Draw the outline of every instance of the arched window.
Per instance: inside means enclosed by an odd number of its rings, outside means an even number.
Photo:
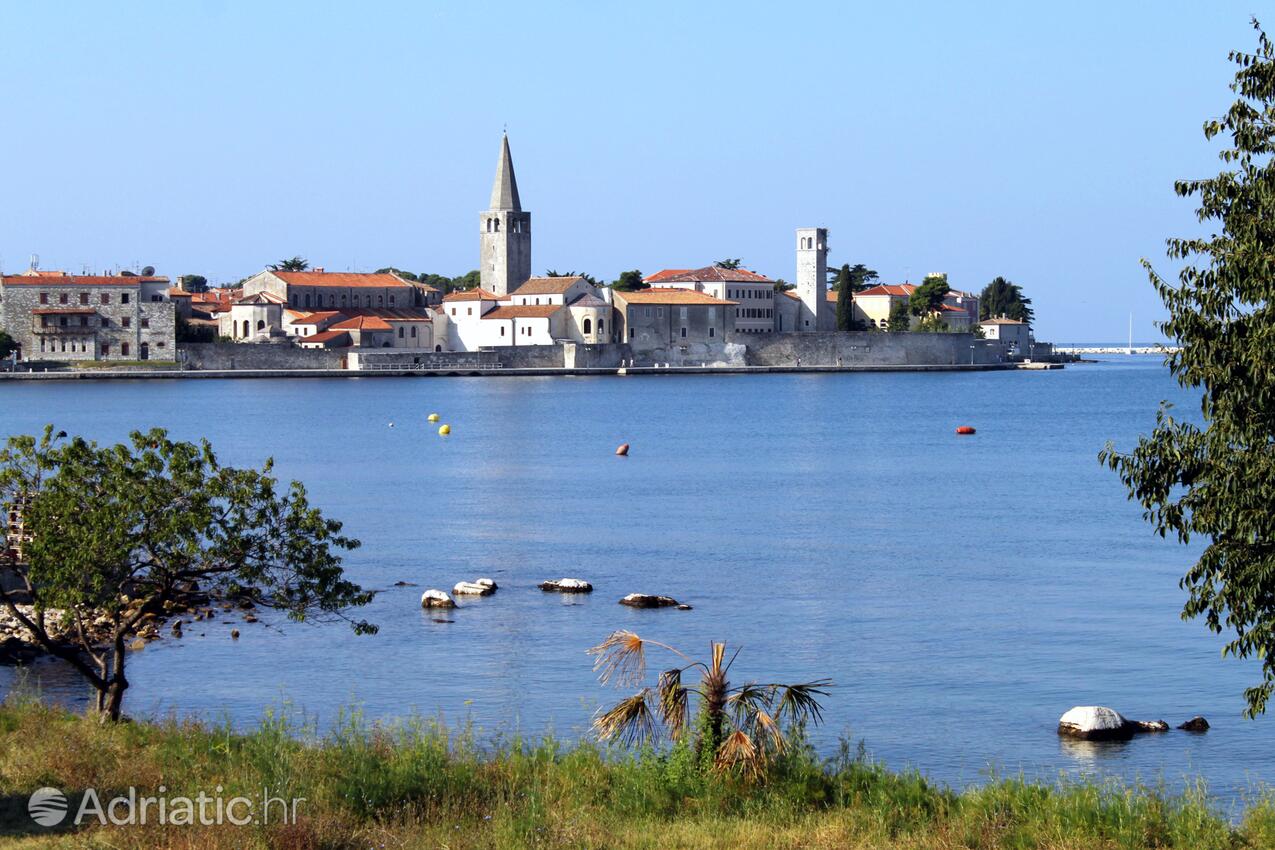
[[[395,295],[391,294],[388,302],[390,307],[394,307],[396,302]]]
[[[250,322],[247,320],[243,320],[243,327],[242,336],[246,338],[246,337],[250,336],[251,330]]]
[[[347,295],[344,293],[342,293],[341,298],[341,305],[345,307],[347,300]]]
[[[494,228],[494,232],[500,232],[500,221],[497,219],[493,219]]]
[[[335,302],[336,297],[335,294],[330,294],[329,299],[329,306],[335,306],[336,300]]]
[[[441,344],[436,344],[434,348],[435,352],[441,352],[442,350]]]
[[[257,320],[256,327],[258,331],[265,329],[265,322],[262,320]]]
[[[413,339],[417,337],[417,327],[413,324],[410,329],[410,335]]]
[[[583,333],[587,335],[592,332],[592,322],[590,318],[586,317],[583,322]]]
[[[377,295],[377,303],[378,307],[383,306],[384,302],[384,295]]]
[[[310,293],[306,293],[304,297],[304,305],[307,309],[311,306],[311,297]]]
[[[597,330],[600,335],[604,333],[604,319],[600,318],[598,320]]]

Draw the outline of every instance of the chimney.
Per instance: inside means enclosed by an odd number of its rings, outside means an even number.
[[[317,267],[311,270],[314,272],[317,273],[324,273],[325,271],[324,267]]]

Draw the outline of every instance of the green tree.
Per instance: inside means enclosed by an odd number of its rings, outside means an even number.
[[[416,274],[394,267],[384,267],[376,270],[376,274],[393,274],[405,280],[418,282],[419,278]]]
[[[927,275],[923,282],[915,289],[909,299],[909,307],[913,316],[925,317],[939,310],[945,298],[950,291],[946,274]]]
[[[574,277],[578,276],[582,278],[587,282],[594,286],[599,286],[600,282],[590,274],[586,273],[579,273],[573,270],[566,272],[559,272],[553,269],[546,270],[545,277]]]
[[[0,358],[7,358],[19,347],[15,340],[6,332],[0,330]]]
[[[181,275],[178,280],[180,288],[184,291],[192,293],[199,293],[206,292],[208,288],[207,277],[195,274]]]
[[[307,260],[299,256],[294,257],[282,260],[278,263],[272,264],[269,268],[274,271],[295,272],[305,271],[309,268],[309,264]]]
[[[782,278],[778,278],[774,282],[776,292],[781,292],[790,291],[796,288],[795,285],[788,282]]]
[[[613,284],[613,288],[620,291],[636,291],[650,288],[648,284],[643,281],[642,271],[634,269],[629,271],[621,272],[617,279]]]
[[[617,739],[630,743],[644,743],[654,737],[660,725],[672,740],[692,746],[703,763],[719,774],[729,774],[752,780],[762,778],[773,759],[797,744],[789,732],[821,719],[820,697],[827,695],[828,679],[796,684],[749,682],[733,686],[728,678],[735,656],[726,661],[726,643],[711,642],[709,661],[700,661],[666,644],[645,640],[629,631],[617,631],[588,652],[596,657],[595,669],[604,685],[639,686],[646,678],[646,648],[658,648],[674,656],[678,665],[659,674],[655,688],[646,687],[597,716],[593,726],[602,739]],[[699,683],[686,685],[682,677],[693,670],[699,673]],[[691,725],[693,709],[700,722]]]
[[[1203,123],[1205,139],[1224,137],[1229,144],[1219,153],[1225,169],[1213,178],[1175,182],[1177,195],[1198,198],[1197,216],[1209,238],[1168,239],[1167,257],[1183,264],[1175,283],[1161,277],[1145,258],[1143,264],[1170,317],[1159,327],[1180,346],[1165,361],[1180,385],[1200,390],[1202,425],[1173,419],[1169,404],[1161,402],[1156,428],[1129,453],[1120,453],[1109,443],[1099,458],[1118,474],[1158,534],[1185,542],[1199,538],[1207,544],[1180,583],[1188,593],[1183,618],[1203,617],[1210,631],[1231,636],[1222,654],[1261,659],[1262,681],[1244,692],[1249,717],[1264,712],[1275,684],[1275,302],[1275,278],[1271,259],[1275,254],[1275,121],[1275,49],[1256,20],[1257,53],[1231,52],[1229,59],[1238,66],[1231,88],[1239,96],[1223,116]]]
[[[742,259],[738,258],[729,258],[727,259],[719,260],[714,265],[719,268],[730,270],[736,270],[741,268]]]
[[[901,300],[892,303],[887,321],[887,330],[891,332],[903,332],[910,330],[911,320],[911,315],[908,303]]]
[[[839,331],[863,331],[863,324],[855,318],[853,294],[857,291],[854,281],[854,270],[847,264],[843,264],[833,285],[833,289],[838,293],[836,308],[836,326]]]
[[[860,263],[855,265],[843,264],[837,272],[833,281],[832,288],[838,291],[846,284],[842,281],[848,281],[851,292],[859,292],[873,284],[879,277],[877,272]]]
[[[1021,288],[1002,277],[997,276],[980,292],[979,312],[981,320],[1000,317],[1031,323],[1035,317],[1031,305],[1031,300],[1023,296]]]
[[[73,666],[97,692],[96,708],[103,719],[119,720],[126,688],[126,643],[150,616],[164,613],[166,604],[197,598],[206,602],[247,598],[260,605],[279,609],[295,620],[344,618],[361,634],[376,630],[369,622],[347,620],[346,610],[369,603],[372,595],[344,578],[339,551],[357,548],[359,541],[341,535],[341,525],[309,505],[304,487],[295,481],[281,493],[269,460],[261,470],[222,467],[207,443],[172,442],[163,429],[131,433],[129,443],[107,447],[46,427],[42,437],[11,436],[0,454],[0,495],[5,513],[18,512],[29,536],[11,567],[23,587],[0,595],[9,613],[43,649]],[[51,633],[53,611],[74,621],[69,644]],[[15,602],[22,591],[33,605],[24,612]]]

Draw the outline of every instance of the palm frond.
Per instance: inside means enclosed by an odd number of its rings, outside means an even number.
[[[588,654],[596,656],[593,669],[599,674],[599,679],[604,685],[614,680],[618,686],[639,684],[645,676],[645,642],[637,634],[624,630],[612,632],[601,644],[588,650]]]
[[[688,691],[681,683],[682,670],[675,668],[660,673],[657,687],[661,717],[675,740],[680,738],[688,725],[689,713]]]
[[[722,773],[738,770],[750,779],[760,776],[763,766],[763,755],[758,749],[749,735],[742,730],[737,729],[725,738],[715,756],[714,767],[717,772]]]
[[[775,719],[765,711],[758,709],[752,715],[752,726],[761,744],[760,748],[768,750],[777,755],[785,751],[787,742],[779,725]]]
[[[792,722],[803,723],[808,720],[817,725],[822,721],[822,707],[818,698],[828,696],[827,688],[831,687],[832,683],[830,679],[821,679],[812,682],[788,685],[775,685],[780,695],[775,714],[777,719],[787,718]]]
[[[600,738],[604,740],[616,739],[627,745],[640,744],[653,737],[656,730],[656,722],[649,703],[652,694],[651,689],[645,688],[641,691],[620,701],[610,709],[595,716],[593,725]]]
[[[763,708],[769,709],[773,698],[773,689],[750,682],[736,688],[726,703],[733,714],[737,724],[741,726],[746,725],[750,716],[755,712]]]

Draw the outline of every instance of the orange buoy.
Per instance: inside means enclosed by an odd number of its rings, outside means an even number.
[[[619,446],[616,450],[615,454],[618,456],[627,456],[630,448],[630,444],[624,443]]]
[[[956,428],[956,434],[961,435],[972,435],[976,433],[975,427],[964,425]]]

